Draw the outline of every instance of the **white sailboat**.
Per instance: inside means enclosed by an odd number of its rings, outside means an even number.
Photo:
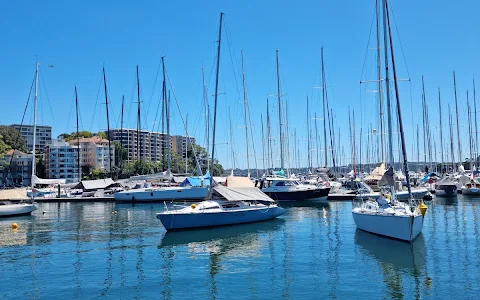
[[[9,201],[0,201],[0,217],[6,217],[22,215],[26,215],[30,214],[37,209],[36,205],[34,203],[34,198],[32,193],[30,203],[13,203]],[[36,112],[37,108],[38,88],[38,76],[39,62],[36,63],[35,82],[34,107],[33,118],[34,125],[33,130],[33,139],[32,162],[31,187],[32,191],[34,186],[35,171],[36,159],[35,161],[36,131]]]
[[[353,206],[352,213],[357,228],[375,234],[404,241],[411,243],[421,233],[423,226],[423,219],[427,208],[422,202],[417,203],[413,200],[409,177],[408,165],[400,103],[396,70],[390,24],[387,0],[377,0],[377,42],[379,47],[379,34],[380,2],[383,2],[383,17],[385,52],[386,82],[386,87],[389,135],[389,147],[391,164],[393,167],[393,156],[391,116],[390,109],[390,95],[388,73],[388,46],[390,46],[391,59],[393,71],[398,121],[401,137],[401,141],[404,169],[406,176],[409,198],[408,204],[398,202],[395,198],[395,193],[393,188],[392,191],[393,199],[390,201],[384,198],[375,200],[371,199],[365,200],[355,201]],[[394,187],[394,174],[393,169],[391,166],[388,171],[383,176],[381,181],[385,181],[389,186]],[[380,61],[380,53],[377,61]],[[379,84],[380,90],[382,90],[380,82]]]

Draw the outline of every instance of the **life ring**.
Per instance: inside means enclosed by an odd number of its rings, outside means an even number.
[[[326,187],[330,187],[330,183],[328,180],[325,184]]]

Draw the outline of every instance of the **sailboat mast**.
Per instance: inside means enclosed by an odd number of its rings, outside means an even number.
[[[466,93],[467,101],[467,111],[468,115],[469,133],[469,149],[470,153],[469,158],[470,166],[470,170],[473,170],[472,165],[472,146],[473,148],[472,141],[472,136],[471,117],[471,109],[469,100],[469,96],[468,89]]]
[[[171,147],[170,138],[171,140],[170,133],[170,89],[168,93],[168,98],[166,98],[166,113],[167,119],[166,117],[167,135],[167,154],[168,152],[167,161],[167,174],[170,175],[171,173]]]
[[[122,99],[121,114],[121,128],[120,139],[120,143],[123,147],[123,127],[124,119],[123,121],[124,117],[124,95],[122,95]]]
[[[354,151],[353,139],[352,132],[352,127],[350,113],[350,107],[348,107],[348,115],[349,125],[350,141],[350,146],[352,151],[352,155]],[[352,158],[352,168],[353,166],[353,156]]]
[[[40,63],[36,62],[35,83],[34,105],[33,120],[34,125],[33,126],[33,138],[32,159],[32,165],[31,182],[31,186],[33,190],[34,184],[34,180],[36,165],[36,160],[35,156],[36,150],[36,116],[37,112],[38,92],[38,80],[39,64]],[[33,192],[32,194],[32,201],[33,199]]]
[[[202,75],[203,95],[205,113],[206,129],[205,133],[206,139],[205,145],[206,143],[207,163],[207,172],[211,171],[210,170],[210,160],[208,155],[209,151],[209,143],[210,145],[209,133],[210,129],[209,128],[209,108],[207,95],[207,91],[205,81],[204,71],[204,67],[202,64]]]
[[[383,98],[381,78],[381,59],[380,36],[381,35],[380,28],[380,2],[381,0],[377,0],[376,7],[376,16],[377,38],[377,70],[378,92],[379,105],[380,115],[380,137],[381,143],[380,141],[381,153],[381,161],[385,163],[385,156],[384,151],[385,147],[384,136],[384,127],[383,129],[384,123],[383,116],[384,112],[383,103]],[[387,50],[384,51],[387,52]],[[385,27],[385,22],[384,25]]]
[[[417,162],[420,163],[420,149],[419,134],[419,127],[417,123],[416,138],[417,136]]]
[[[271,129],[269,111],[269,101],[267,97],[267,114],[266,119],[267,125],[267,159],[268,161],[267,168],[273,168],[273,157],[272,150],[273,152],[271,141]]]
[[[440,88],[438,88],[438,96],[439,112],[440,126],[440,130],[441,156],[442,167],[443,169],[444,159],[444,152],[443,135],[442,116],[441,101],[441,97]]]
[[[310,171],[312,167],[311,160],[311,154],[310,135],[310,126],[309,107],[309,102],[308,95],[306,99],[307,101],[307,146],[308,164],[308,168]]]
[[[282,129],[283,125],[282,120],[282,114],[281,97],[280,76],[279,67],[278,48],[276,51],[276,58],[277,78],[277,90],[278,104],[279,124],[280,142],[279,140],[280,152],[280,162],[281,168],[283,171],[284,165],[283,142],[283,133]]]
[[[390,89],[389,80],[389,74],[388,51],[388,35],[386,30],[384,30],[384,44],[385,52],[384,50],[385,70],[385,84],[386,88],[387,110],[387,118],[388,134],[389,162],[391,167],[394,168],[393,144],[393,130],[392,126],[391,105]],[[385,14],[386,7],[384,7],[383,20],[383,25],[386,29],[386,12]],[[381,90],[381,81],[380,83],[380,89],[378,93],[383,94]]]
[[[165,131],[166,113],[166,107],[165,109],[166,101],[166,81],[164,60],[164,56],[161,57],[162,63],[162,71],[163,75],[162,90],[162,129],[161,134],[164,141],[161,143],[162,147],[162,168],[163,172],[165,169],[165,165],[166,161],[165,160],[165,156],[166,144],[170,142],[166,140],[166,136],[164,135]]]
[[[75,85],[75,92],[76,112],[76,123],[77,143],[77,166],[79,179],[77,180],[81,181],[82,180],[81,176],[80,159],[80,146],[79,127],[79,115],[78,98],[77,89]]]
[[[388,33],[390,41],[390,49],[394,80],[395,91],[397,106],[398,123],[400,131],[401,136],[401,140],[403,160],[404,168],[409,196],[409,202],[411,202],[412,196],[411,190],[410,177],[408,167],[407,152],[404,133],[401,111],[398,84],[395,61],[394,56],[394,51],[391,30],[389,14],[388,7],[388,1],[384,0],[385,6],[385,11],[387,20],[388,28]]]
[[[320,148],[319,141],[318,132],[317,119],[317,115],[315,111],[314,115],[315,125],[315,134],[316,152],[316,158],[317,168],[320,167],[319,162],[319,146]]]
[[[212,150],[212,158],[211,156],[213,166],[212,169],[212,176],[214,176],[215,171],[214,167],[215,161],[215,149],[216,127],[216,117],[217,113],[218,93],[218,86],[219,76],[221,45],[222,21],[223,19],[223,12],[222,13],[221,11],[220,16],[219,32],[218,39],[217,58],[216,69],[215,92],[214,97],[214,112],[213,129]]]
[[[106,114],[107,120],[107,133],[108,143],[109,169],[111,178],[113,178],[112,158],[111,157],[111,139],[110,134],[109,117],[108,100],[108,96],[106,80],[105,69],[103,68],[104,87],[105,95]],[[137,76],[138,74],[138,65],[137,67]]]
[[[265,150],[265,140],[264,129],[263,114],[261,114],[261,121],[262,139],[262,155],[263,169],[265,173],[266,173]]]
[[[478,138],[477,119],[476,97],[475,84],[475,80],[473,77],[473,94],[474,110],[475,128],[475,161],[477,166],[477,161],[479,153],[478,154],[479,149]]]
[[[141,110],[140,93],[139,74],[138,64],[136,67],[137,91],[137,160],[141,162],[141,152],[140,137],[141,123],[140,114]]]
[[[454,84],[454,94],[455,98],[456,116],[456,120],[457,134],[458,140],[457,138],[458,144],[459,162],[461,163],[463,158],[462,154],[461,143],[460,132],[459,127],[458,108],[457,94],[456,87],[456,80],[455,71],[453,72]]]
[[[448,104],[449,117],[450,135],[450,148],[451,156],[452,168],[452,172],[456,171],[455,170],[455,160],[454,149],[453,134],[453,130],[452,125],[453,127],[452,117],[450,108],[450,104]]]
[[[325,167],[327,167],[328,163],[327,139],[327,135],[326,130],[327,130],[326,123],[326,87],[325,76],[324,61],[323,46],[321,49],[322,70],[322,90],[323,110],[323,116],[324,136],[324,151],[325,163]]]
[[[244,113],[245,133],[246,144],[247,166],[247,175],[250,179],[250,174],[249,153],[248,133],[247,118],[247,97],[246,84],[245,75],[244,62],[243,49],[241,52],[242,72],[243,93],[244,107]]]
[[[188,171],[188,149],[189,139],[190,141],[188,134],[188,114],[186,114],[185,124],[186,134],[186,139],[185,156],[185,172],[187,175]]]

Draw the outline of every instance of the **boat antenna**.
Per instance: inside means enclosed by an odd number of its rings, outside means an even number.
[[[222,28],[223,12],[222,13],[221,11],[220,16],[219,32],[218,39],[217,58],[216,69],[215,92],[214,97],[214,111],[213,128],[212,149],[212,177],[214,176],[215,170],[214,166],[215,166],[215,149],[216,127],[216,117],[217,113],[218,93],[218,89],[219,71],[220,67],[221,39]]]

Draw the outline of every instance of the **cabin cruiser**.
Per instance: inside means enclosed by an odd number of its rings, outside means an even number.
[[[283,214],[285,210],[277,205],[273,200],[257,188],[253,187],[228,187],[217,185],[211,189],[211,192],[207,200],[176,210],[166,210],[157,214],[156,217],[160,220],[167,231],[176,230],[229,225],[248,223],[273,219]]]
[[[319,200],[326,199],[330,191],[330,187],[320,187],[312,185],[308,185],[300,183],[297,179],[293,179],[276,177],[267,177],[260,180],[260,188],[263,192],[274,200],[283,201]]]
[[[367,176],[364,179],[367,185],[371,187],[374,191],[379,191],[380,189],[378,185],[378,183],[384,174],[385,172],[385,163],[382,162],[378,167],[377,167]]]
[[[435,186],[435,192],[437,196],[456,196],[458,192],[457,190],[458,188],[456,183],[449,177],[446,177],[436,183]]]

